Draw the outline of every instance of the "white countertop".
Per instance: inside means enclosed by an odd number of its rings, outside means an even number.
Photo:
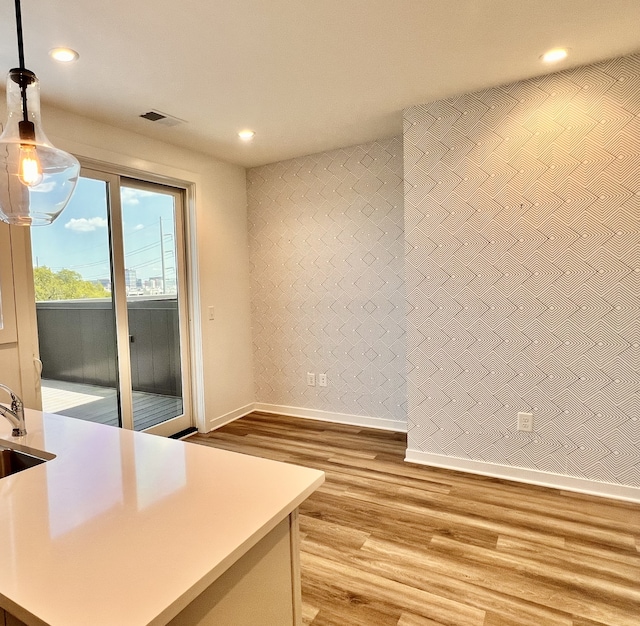
[[[8,421],[0,417],[0,446],[26,447],[54,454],[55,459],[0,480],[0,606],[29,624],[49,624],[53,626],[134,626],[165,623],[270,531],[323,483],[324,473],[314,470],[41,412],[27,411],[27,436],[13,439]]]

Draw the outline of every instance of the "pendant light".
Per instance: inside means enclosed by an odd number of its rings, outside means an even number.
[[[51,223],[67,205],[75,188],[81,167],[75,157],[54,147],[45,135],[41,125],[40,114],[39,81],[33,72],[25,68],[24,59],[20,0],[15,0],[16,23],[19,55],[19,67],[9,70],[6,87],[8,119],[0,139],[0,220],[13,225],[42,225]]]

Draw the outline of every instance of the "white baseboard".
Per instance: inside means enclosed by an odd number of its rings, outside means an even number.
[[[207,426],[207,432],[209,432],[247,415],[255,410],[255,403],[250,403],[242,407],[234,410],[216,418],[208,419]]]
[[[336,413],[321,410],[309,409],[298,407],[260,403],[255,403],[255,410],[266,413],[282,415],[350,425],[399,432],[407,432],[407,424],[402,422],[387,419],[370,417],[350,414]]]
[[[430,466],[472,473],[476,474],[546,487],[637,503],[640,503],[640,488],[618,485],[535,470],[502,465],[479,461],[459,458],[413,450],[407,450],[405,460],[409,462]]]

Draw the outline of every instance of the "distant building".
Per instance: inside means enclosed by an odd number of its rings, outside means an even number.
[[[137,290],[137,283],[136,270],[125,269],[125,284],[128,290]]]
[[[163,279],[161,275],[156,277],[149,277],[148,281],[149,287],[152,291],[152,293],[162,293],[164,285],[163,284]]]

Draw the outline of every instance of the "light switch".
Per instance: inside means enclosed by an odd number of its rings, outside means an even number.
[[[209,306],[208,309],[208,318],[210,321],[215,320],[215,310],[214,306]]]

